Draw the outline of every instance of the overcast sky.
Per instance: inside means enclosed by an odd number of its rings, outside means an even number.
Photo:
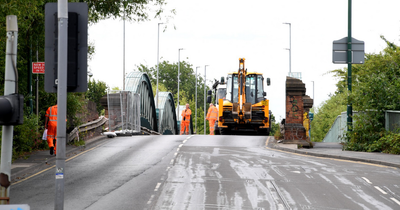
[[[283,23],[291,23],[291,72],[300,72],[307,89],[306,94],[313,98],[313,80],[315,86],[314,91],[315,105],[319,106],[335,89],[336,80],[327,72],[335,69],[347,67],[345,64],[332,64],[332,42],[347,36],[348,0],[282,0],[278,1],[266,0],[238,1],[234,0],[168,0],[168,9],[175,8],[177,13],[169,22],[165,31],[160,27],[159,46],[160,62],[165,60],[171,63],[178,61],[178,48],[185,48],[180,54],[180,59],[189,62],[193,67],[200,66],[198,73],[204,77],[204,66],[207,65],[207,80],[216,79],[238,69],[238,59],[242,57],[246,58],[246,68],[250,71],[260,72],[271,79],[271,86],[266,88],[267,96],[270,101],[270,108],[278,120],[285,117],[285,81],[289,71],[289,36],[289,26]],[[366,53],[378,53],[384,49],[385,43],[379,38],[383,34],[388,40],[400,45],[400,16],[398,10],[400,6],[400,0],[353,0],[352,21],[352,37],[364,41]],[[109,19],[89,27],[89,41],[95,44],[96,52],[89,64],[89,69],[93,74],[95,79],[106,82],[110,87],[122,87],[123,79],[123,21],[119,19]],[[125,23],[126,49],[125,73],[136,70],[136,65],[143,64],[151,67],[157,65],[157,27],[160,19],[143,23]]]

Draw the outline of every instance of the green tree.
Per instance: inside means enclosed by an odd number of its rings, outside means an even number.
[[[100,99],[107,94],[107,90],[109,89],[106,84],[105,82],[93,80],[89,80],[88,85],[88,90],[86,93],[86,98],[96,103],[96,107],[99,114],[101,114],[101,113],[104,108],[100,103]]]
[[[366,54],[365,65],[354,65],[355,78],[353,85],[353,90],[351,96],[351,100],[355,110],[359,111],[358,115],[354,116],[354,122],[353,132],[349,133],[349,141],[346,148],[350,150],[371,151],[380,151],[383,149],[378,147],[371,148],[371,145],[376,145],[386,134],[384,127],[384,110],[400,110],[400,94],[399,96],[400,88],[400,48],[392,43],[388,42],[384,37],[380,37],[387,43],[387,47],[383,51],[378,54]],[[388,139],[382,139],[386,141]]]
[[[321,104],[319,108],[315,110],[313,122],[312,120],[311,125],[311,140],[315,142],[320,142],[322,141],[334,122],[337,116],[341,114],[341,112],[346,111],[346,107],[347,99],[346,95],[347,91],[345,93],[341,93],[337,91],[334,95],[331,95],[329,99]]]

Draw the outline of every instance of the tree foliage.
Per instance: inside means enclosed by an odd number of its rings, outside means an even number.
[[[333,95],[331,95],[329,99],[321,104],[321,106],[315,111],[313,120],[311,123],[311,140],[315,142],[321,142],[331,127],[337,117],[341,112],[346,111],[346,106],[347,101],[346,94],[347,96],[347,91],[343,92],[337,92]]]
[[[359,115],[354,116],[354,125],[353,132],[349,134],[349,141],[346,148],[350,150],[373,151],[382,151],[383,148],[376,147],[378,141],[387,141],[385,128],[384,113],[385,110],[400,110],[400,48],[392,43],[388,42],[384,37],[381,38],[387,43],[387,47],[383,51],[378,54],[366,54],[365,65],[354,65],[354,71],[356,76],[354,80],[353,91],[351,95],[351,100],[355,110],[359,111]],[[371,145],[375,145],[372,150]]]
[[[107,90],[109,89],[105,82],[101,81],[91,80],[89,80],[88,85],[88,90],[86,94],[86,97],[87,99],[96,103],[96,109],[100,116],[101,112],[104,108],[100,103],[100,99],[107,94]]]
[[[337,84],[337,90],[333,96],[328,100],[317,110],[312,123],[312,135],[313,141],[317,141],[322,140],[334,121],[336,117],[340,112],[345,111],[348,100],[353,106],[353,111],[358,111],[358,115],[353,115],[353,131],[346,134],[347,142],[345,146],[345,150],[350,150],[376,152],[383,152],[396,154],[400,154],[400,149],[399,135],[385,131],[385,123],[384,114],[385,110],[400,110],[400,72],[400,48],[393,43],[388,42],[383,36],[381,38],[386,42],[387,46],[383,51],[377,54],[365,54],[365,63],[362,65],[352,65],[352,93],[347,93],[347,68],[331,71],[339,80]]]

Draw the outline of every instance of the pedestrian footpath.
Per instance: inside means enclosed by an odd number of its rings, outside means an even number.
[[[387,166],[400,168],[400,155],[387,154],[383,153],[373,152],[365,152],[347,151],[343,151],[343,147],[340,143],[317,142],[313,142],[314,146],[313,148],[297,148],[297,144],[289,144],[277,143],[272,137],[267,147],[275,149],[296,153],[313,156],[329,158],[341,159],[345,160],[358,161],[367,163],[376,164]]]
[[[56,155],[50,155],[49,150],[43,150],[41,151],[36,151],[31,154],[27,157],[18,159],[13,162],[11,168],[11,183],[15,183],[20,181],[30,176],[40,172],[47,169],[54,168],[56,160]],[[83,152],[104,142],[108,139],[106,136],[97,136],[85,141],[85,145],[81,146],[67,145],[66,148],[66,159],[70,158]]]

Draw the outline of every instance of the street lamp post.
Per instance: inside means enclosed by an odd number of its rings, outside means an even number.
[[[282,23],[284,24],[288,24],[289,26],[289,50],[288,48],[289,52],[289,77],[291,73],[291,23]]]
[[[206,106],[206,67],[209,65],[205,65],[204,74],[205,79],[204,84],[204,135],[206,135],[206,111],[207,113]]]
[[[178,51],[178,90],[177,92],[178,96],[177,100],[178,114],[180,113],[179,110],[179,104],[180,106],[179,99],[179,92],[180,76],[180,51],[184,49],[183,48],[179,48]]]
[[[199,66],[197,66],[196,69],[196,77],[195,92],[195,129],[197,135],[197,75],[198,77],[197,73],[197,69],[201,67]]]
[[[125,17],[126,19],[125,14],[125,6],[124,4],[124,9],[123,24],[123,88],[121,89],[125,90]]]
[[[158,107],[159,89],[159,26],[164,23],[158,23],[158,32],[157,47],[157,79],[156,94],[157,98],[156,96],[156,107]]]
[[[314,81],[312,81],[313,85],[313,105],[315,102],[314,89]]]

